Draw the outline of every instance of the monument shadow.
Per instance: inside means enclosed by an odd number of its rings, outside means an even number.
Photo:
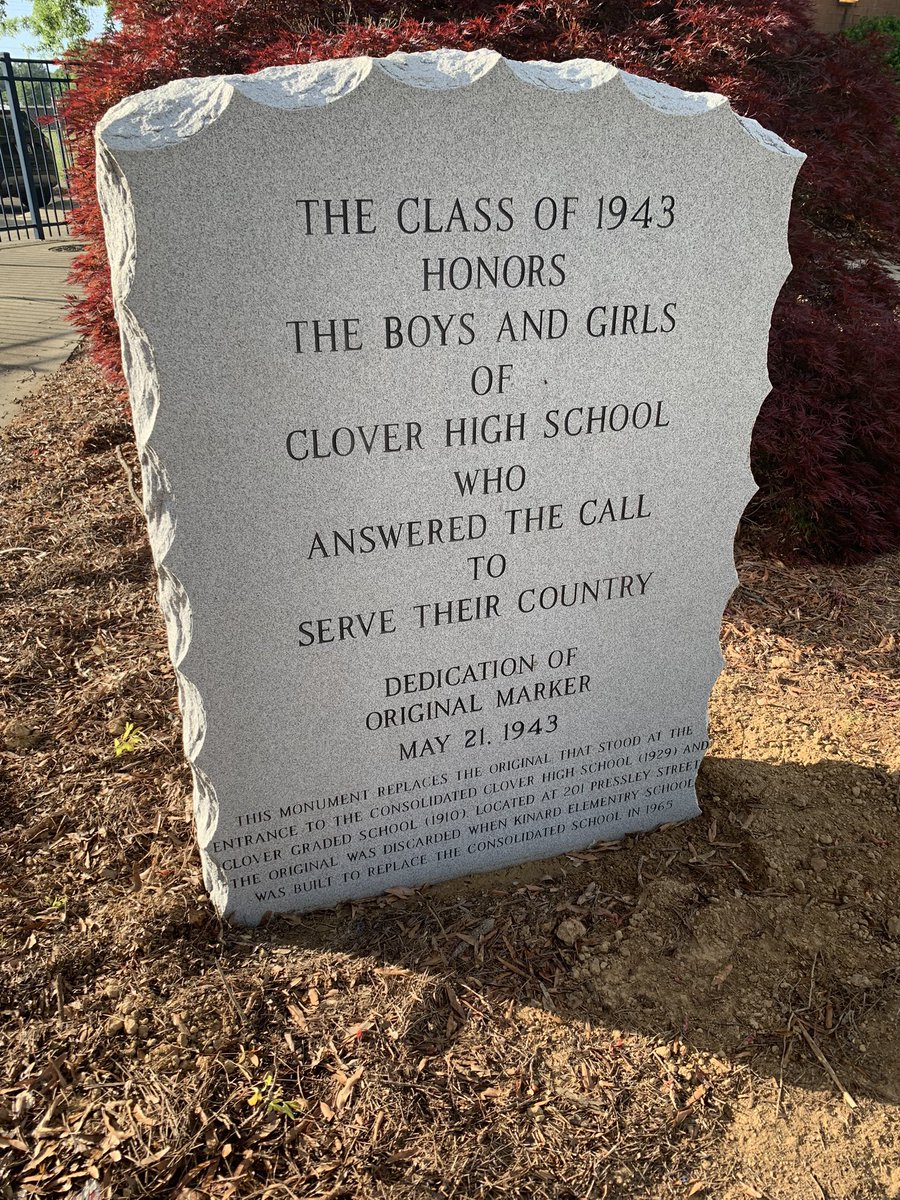
[[[900,1103],[900,1007],[895,985],[900,977],[900,930],[891,914],[891,883],[900,868],[895,833],[897,779],[882,771],[830,760],[804,767],[709,757],[697,783],[704,813],[693,821],[597,848],[326,911],[272,920],[255,930],[222,929],[226,956],[253,957],[263,945],[276,954],[302,949],[350,957],[373,972],[418,973],[421,997],[401,1036],[414,1057],[442,1056],[456,1043],[473,1014],[508,1006],[534,1008],[562,1023],[586,1023],[611,1040],[629,1033],[745,1062],[784,1085],[835,1090],[835,1076],[851,1094]]]

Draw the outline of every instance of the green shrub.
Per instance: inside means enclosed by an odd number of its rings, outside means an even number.
[[[855,41],[863,41],[873,34],[879,34],[886,47],[885,57],[900,82],[900,16],[883,16],[885,17],[865,18],[848,30],[845,35]]]

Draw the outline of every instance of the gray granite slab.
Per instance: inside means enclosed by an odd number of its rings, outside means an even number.
[[[257,75],[182,80],[120,102],[98,126],[98,179],[143,477],[145,506],[194,779],[196,823],[208,888],[219,910],[244,922],[577,849],[696,814],[695,775],[706,748],[708,695],[722,664],[717,632],[735,580],[731,541],[754,484],[747,461],[752,426],[769,387],[765,363],[772,307],[790,266],[786,238],[791,189],[803,156],[712,94],[687,94],[592,61],[511,63],[490,52],[439,52],[271,69]]]

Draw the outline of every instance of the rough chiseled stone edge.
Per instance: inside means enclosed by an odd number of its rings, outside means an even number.
[[[194,762],[201,752],[206,732],[206,712],[198,688],[179,670],[192,638],[192,616],[189,598],[181,582],[165,564],[176,534],[176,516],[168,475],[150,443],[159,403],[159,384],[153,353],[148,338],[127,303],[134,272],[136,245],[134,211],[128,183],[111,153],[98,136],[97,173],[98,195],[103,218],[116,316],[119,323],[125,373],[129,385],[132,413],[142,478],[144,507],[150,543],[158,576],[158,599],[165,621],[169,652],[176,674],[180,707],[183,718],[183,747],[193,774],[195,823],[201,849],[209,843],[218,822],[218,799],[210,779]],[[206,853],[201,854],[206,886],[217,909],[223,911],[227,901],[227,878]]]
[[[115,151],[138,151],[180,143],[218,119],[237,91],[252,101],[273,107],[294,108],[324,106],[350,94],[376,69],[407,86],[439,90],[471,86],[500,66],[525,83],[550,90],[577,92],[608,85],[624,87],[646,106],[675,117],[697,116],[719,110],[733,117],[741,129],[766,150],[801,161],[807,157],[754,120],[733,114],[726,98],[714,93],[691,93],[623,71],[596,60],[576,59],[561,63],[511,61],[489,50],[470,52],[447,50],[418,53],[396,52],[383,60],[362,57],[267,69],[251,76],[223,76],[183,79],[125,99],[108,111],[96,129],[98,194],[103,215],[115,310],[120,329],[125,373],[129,386],[150,544],[158,575],[158,599],[164,616],[171,659],[175,670],[183,722],[183,747],[193,774],[195,819],[206,887],[219,914],[230,909],[226,874],[205,851],[218,823],[219,803],[212,781],[196,763],[203,746],[207,721],[203,700],[196,686],[180,670],[191,640],[192,612],[186,589],[164,563],[176,533],[176,516],[169,479],[150,442],[159,402],[159,383],[150,342],[127,303],[134,275],[136,252],[134,209],[126,178],[115,160]],[[732,557],[722,609],[739,580]],[[756,482],[749,467],[749,446],[746,466],[747,500],[755,493]],[[766,373],[760,405],[772,386]],[[784,279],[792,267],[788,254]],[[725,663],[719,650],[719,670]]]
[[[266,69],[252,75],[231,75],[181,79],[125,99],[111,109],[98,124],[98,135],[111,150],[150,149],[180,142],[218,119],[236,92],[256,103],[286,109],[324,106],[348,96],[376,71],[413,88],[445,90],[471,86],[494,71],[507,71],[521,81],[537,88],[575,93],[605,86],[622,87],[650,108],[675,117],[699,115],[720,109],[731,115],[745,133],[769,151],[802,158],[802,154],[754,120],[734,114],[724,96],[707,92],[689,92],[620,70],[607,63],[589,59],[575,59],[560,63],[541,61],[521,62],[505,59],[490,49],[468,52],[448,49],[417,53],[396,52],[381,60],[365,56]]]

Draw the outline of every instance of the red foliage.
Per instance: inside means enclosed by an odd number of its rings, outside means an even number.
[[[770,347],[772,389],[754,432],[752,461],[761,491],[751,511],[786,549],[829,557],[850,558],[900,547],[900,293],[874,255],[900,256],[900,140],[892,115],[900,110],[900,92],[876,49],[813,32],[802,0],[537,0],[519,3],[359,0],[352,5],[302,0],[121,0],[115,11],[122,29],[82,52],[78,85],[70,94],[66,115],[77,142],[75,230],[88,246],[74,268],[86,295],[74,308],[76,324],[90,337],[96,358],[112,373],[119,372],[118,334],[112,313],[101,221],[94,189],[93,128],[102,113],[124,96],[179,77],[251,71],[269,66],[397,50],[489,47],[516,59],[591,57],[688,89],[722,92],[739,113],[754,117],[809,155],[797,185],[791,231],[793,271],[775,309]]]

